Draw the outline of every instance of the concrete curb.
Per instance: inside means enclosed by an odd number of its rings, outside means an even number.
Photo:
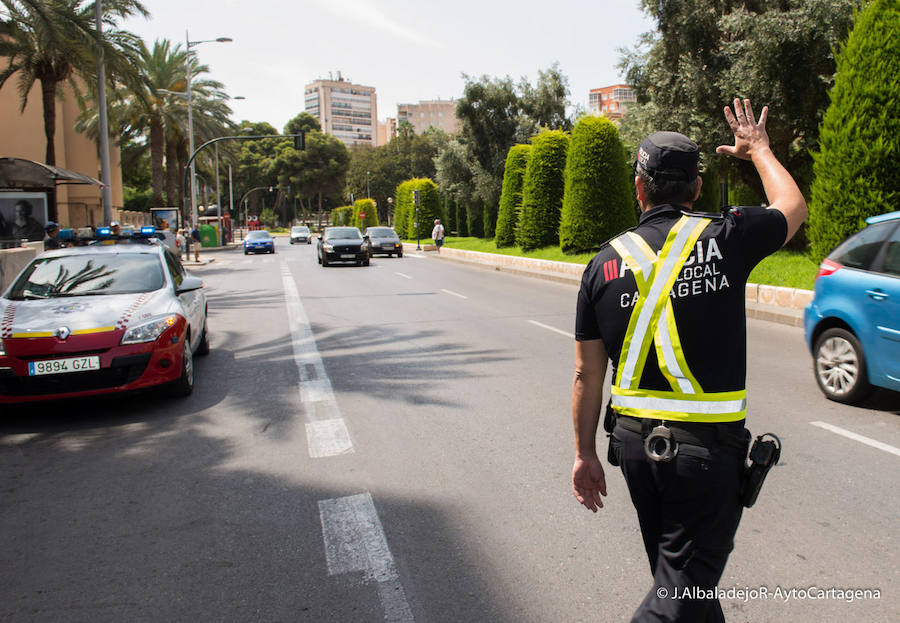
[[[429,258],[461,262],[472,266],[577,285],[580,283],[585,266],[571,263],[471,251],[442,247],[440,254],[432,253],[433,245],[423,245],[422,256],[427,252]],[[748,317],[799,327],[803,327],[803,309],[813,298],[813,291],[801,289],[748,283],[746,287],[746,304]],[[404,253],[415,253],[415,244],[404,243]]]

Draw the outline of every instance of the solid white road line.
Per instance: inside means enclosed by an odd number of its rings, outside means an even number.
[[[402,585],[379,518],[371,494],[367,492],[346,497],[318,501],[328,572],[330,576],[348,573],[363,572],[365,582],[376,582],[379,596],[385,615],[385,620],[400,623],[414,622]]]
[[[573,339],[574,339],[575,335],[554,327],[550,326],[534,320],[529,320],[530,323],[543,328]]]
[[[441,291],[447,294],[463,299],[468,299],[468,297],[450,290],[445,289],[441,289]]]
[[[819,421],[814,421],[809,424],[848,438],[870,446],[895,455],[900,456],[900,448],[895,447],[873,439],[858,434],[827,423]]]
[[[407,279],[412,279],[412,277],[403,273],[397,272],[395,272],[395,274]]]
[[[346,424],[342,417],[315,341],[309,321],[302,304],[296,285],[286,262],[282,262],[281,269],[294,358],[300,377],[299,396],[305,421],[309,454],[314,459],[352,453],[354,449]]]

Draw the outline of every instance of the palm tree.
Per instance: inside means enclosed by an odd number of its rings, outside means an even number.
[[[8,65],[0,74],[0,89],[14,76],[18,76],[17,85],[23,112],[27,104],[28,94],[35,82],[40,82],[46,144],[46,164],[55,164],[55,106],[61,82],[69,80],[76,92],[80,90],[72,79],[75,74],[88,81],[96,75],[99,53],[102,49],[107,71],[111,77],[127,78],[137,53],[138,38],[132,34],[115,28],[115,19],[136,14],[147,16],[148,12],[138,0],[104,0],[103,5],[104,22],[110,26],[100,38],[95,27],[95,5],[77,0],[0,0],[6,12],[0,20],[0,56],[8,57]]]
[[[234,123],[230,120],[231,110],[227,103],[230,98],[223,90],[224,85],[218,81],[196,77],[209,72],[209,66],[200,64],[193,55],[190,59],[193,121],[195,139],[199,144],[214,137],[225,135],[235,127]],[[187,159],[190,155],[188,151],[188,119],[186,98],[179,95],[167,95],[166,134],[166,148],[167,188],[170,204],[175,205],[172,201],[172,190],[176,191],[179,197],[184,197],[184,189],[180,187]],[[182,70],[182,81],[169,90],[181,93],[186,91],[185,75]],[[172,176],[177,162],[177,177]]]

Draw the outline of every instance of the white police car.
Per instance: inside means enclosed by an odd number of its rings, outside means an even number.
[[[0,299],[0,404],[86,396],[165,385],[171,394],[186,396],[192,392],[194,384],[193,355],[208,353],[207,304],[201,280],[187,273],[174,253],[156,240],[153,228],[144,228],[135,236],[112,237],[107,229],[100,228],[97,238],[87,244],[41,253],[20,273]]]

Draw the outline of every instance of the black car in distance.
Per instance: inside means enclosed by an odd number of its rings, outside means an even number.
[[[327,227],[319,238],[317,246],[317,262],[325,267],[334,262],[352,262],[358,265],[369,266],[369,246],[357,227]]]
[[[403,250],[402,243],[393,228],[382,226],[368,227],[363,236],[368,240],[370,256],[381,254],[391,256],[395,254],[399,257],[403,257]]]

